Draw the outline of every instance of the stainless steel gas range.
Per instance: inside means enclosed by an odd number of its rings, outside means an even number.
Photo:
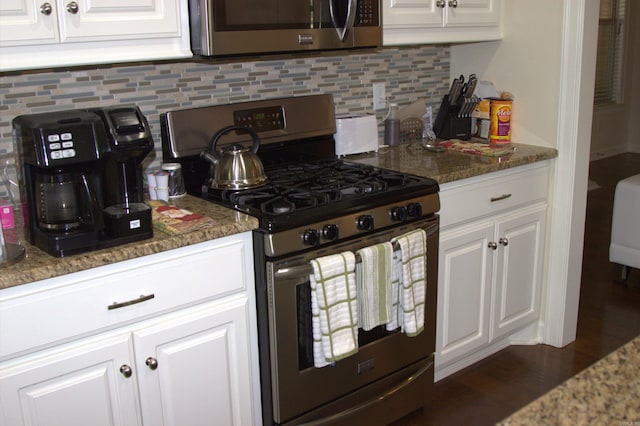
[[[438,183],[431,179],[388,170],[336,158],[334,146],[335,121],[333,101],[331,95],[313,95],[171,111],[161,116],[164,160],[182,163],[188,193],[257,217],[261,226],[254,233],[254,244],[263,424],[385,424],[428,404],[433,386],[433,353],[435,349],[435,335],[439,209]],[[358,329],[358,353],[323,368],[314,367],[312,344],[310,261],[319,257],[358,249],[387,241],[417,228],[425,229],[427,235],[425,329],[414,338],[381,325],[368,331]],[[213,189],[206,184],[210,165],[201,159],[199,154],[209,146],[211,137],[221,128],[234,124],[249,127],[259,135],[261,142],[258,152],[267,176],[267,183],[244,189]],[[231,132],[221,146],[252,141],[244,132]]]

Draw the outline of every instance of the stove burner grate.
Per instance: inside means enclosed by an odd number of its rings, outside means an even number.
[[[317,208],[330,209],[332,204],[352,200],[361,200],[364,204],[366,197],[382,193],[389,194],[393,191],[399,191],[415,183],[420,184],[424,178],[374,167],[366,164],[352,163],[337,159],[327,159],[318,161],[274,167],[266,171],[269,179],[267,184],[253,189],[235,190],[218,190],[206,188],[206,197],[234,207],[253,215],[261,216],[265,215],[272,216],[285,215]]]

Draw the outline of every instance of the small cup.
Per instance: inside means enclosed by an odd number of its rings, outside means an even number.
[[[169,179],[169,173],[162,171],[155,173],[156,182],[157,186],[156,187],[156,194],[158,200],[168,201],[169,191],[168,185]]]
[[[149,195],[150,200],[157,200],[157,189],[156,191],[157,185],[155,173],[157,172],[148,172],[146,176],[147,176],[147,179]]]
[[[180,163],[163,163],[161,169],[169,174],[168,189],[169,193],[169,197],[179,197],[185,195],[186,191]]]

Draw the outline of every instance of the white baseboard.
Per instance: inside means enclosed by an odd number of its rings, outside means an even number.
[[[590,152],[590,161],[594,161],[610,157],[627,152],[624,146],[618,146],[605,149],[597,150]]]
[[[437,357],[435,363],[434,381],[436,382],[449,376],[505,348],[511,345],[507,337],[471,354],[470,355],[444,367],[439,367]]]
[[[470,366],[483,359],[511,345],[533,345],[541,343],[542,337],[541,326],[540,322],[535,322],[513,334],[504,337],[481,349],[470,354],[463,358],[444,366],[440,366],[436,354],[435,364],[434,381],[436,382],[445,378],[465,368]]]

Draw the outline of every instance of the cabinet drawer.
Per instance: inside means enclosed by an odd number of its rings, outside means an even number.
[[[48,345],[63,340],[145,318],[180,307],[247,289],[247,285],[253,285],[252,267],[251,236],[247,233],[165,252],[13,288],[14,292],[1,292],[0,300],[0,360],[9,355]]]
[[[516,168],[505,171],[490,174],[476,178],[472,178],[441,185],[440,198],[441,203],[440,216],[441,228],[498,213],[511,208],[546,200],[548,192],[548,170],[547,161],[524,168]]]

